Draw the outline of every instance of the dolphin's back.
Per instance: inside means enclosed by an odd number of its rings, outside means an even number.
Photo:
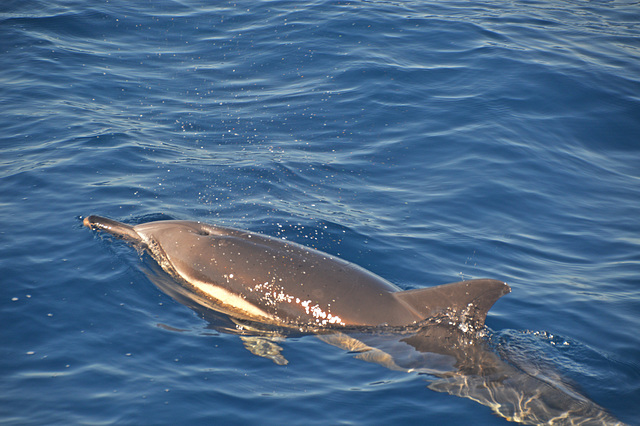
[[[388,324],[393,325],[405,325],[421,319],[394,295],[399,289],[388,281],[354,264],[319,251],[290,242],[263,235],[234,229],[184,221],[164,221],[140,225],[133,228],[145,239],[154,240],[151,244],[160,247],[165,260],[185,282],[197,285],[199,291],[207,292],[207,289],[222,288],[233,294],[241,295],[247,303],[261,308],[268,316],[289,324],[308,324],[318,326],[344,325],[355,326]]]

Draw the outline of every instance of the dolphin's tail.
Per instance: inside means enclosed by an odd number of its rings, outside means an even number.
[[[134,229],[132,226],[110,219],[94,215],[89,216],[84,218],[83,222],[84,226],[94,230],[105,231],[113,235],[118,238],[135,243],[141,242],[141,237]]]

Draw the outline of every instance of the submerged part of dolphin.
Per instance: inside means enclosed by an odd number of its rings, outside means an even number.
[[[487,279],[465,281],[428,288],[403,291],[388,281],[356,265],[319,251],[298,244],[251,232],[190,221],[158,221],[132,226],[98,216],[89,216],[82,221],[88,228],[104,231],[146,249],[162,268],[178,280],[203,305],[236,318],[264,323],[310,330],[351,327],[400,327],[418,325],[425,320],[436,318],[443,322],[456,324],[465,329],[477,330],[483,327],[487,312],[499,297],[510,292],[510,287],[504,282]]]
[[[536,365],[538,360],[524,360],[521,354],[514,356],[503,350],[499,355],[491,349],[486,339],[471,336],[450,325],[437,324],[424,327],[414,333],[400,335],[396,333],[367,333],[355,332],[347,334],[339,331],[319,336],[325,342],[348,350],[361,360],[380,364],[392,370],[422,374],[429,382],[429,389],[473,400],[490,408],[497,415],[513,422],[531,425],[590,425],[625,426],[602,407],[592,401],[551,369],[540,370]]]

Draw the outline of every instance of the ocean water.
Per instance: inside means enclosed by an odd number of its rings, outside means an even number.
[[[0,20],[0,424],[508,424],[485,404],[432,389],[430,375],[395,370],[357,359],[354,352],[327,344],[311,334],[278,340],[286,366],[249,352],[239,335],[223,332],[209,319],[163,293],[145,273],[141,256],[122,242],[88,231],[81,219],[94,213],[132,224],[168,218],[195,220],[247,229],[301,243],[349,260],[408,290],[483,276],[507,281],[514,291],[497,302],[487,317],[492,351],[522,371],[561,379],[621,422],[640,425],[640,80],[640,4],[636,1],[233,1],[2,1]]]

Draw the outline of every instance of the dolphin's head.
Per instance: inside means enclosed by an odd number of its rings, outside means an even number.
[[[83,219],[83,225],[91,229],[106,232],[118,238],[137,244],[160,244],[174,242],[183,245],[199,240],[201,236],[223,235],[222,228],[218,228],[198,222],[174,220],[158,221],[141,224],[133,226],[100,216],[91,215]]]

